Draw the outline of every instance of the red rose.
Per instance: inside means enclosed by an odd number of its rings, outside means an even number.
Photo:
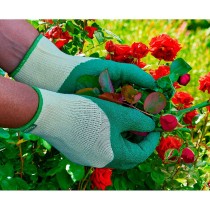
[[[189,148],[184,148],[182,152],[181,157],[183,161],[183,162],[188,163],[193,163],[195,160],[195,155],[193,151]]]
[[[88,32],[87,36],[92,39],[93,39],[93,35],[96,30],[99,30],[96,28],[91,26],[87,26],[83,29]]]
[[[60,49],[66,44],[68,43],[68,40],[64,39],[58,39],[55,43],[56,46]]]
[[[210,106],[207,106],[206,108],[209,113],[210,111]]]
[[[126,61],[128,57],[125,55],[115,55],[115,54],[111,56],[112,60],[118,62],[126,62]]]
[[[210,95],[210,71],[207,75],[200,77],[199,82],[200,83],[199,90],[203,91],[204,93],[207,89],[207,91]]]
[[[90,179],[92,183],[91,187],[92,189],[96,188],[100,190],[105,190],[106,187],[112,185],[111,177],[112,175],[112,170],[108,168],[95,168],[93,172],[90,177]]]
[[[190,124],[186,127],[191,128],[195,128],[194,124],[193,126],[192,124],[193,118],[197,115],[199,114],[197,110],[193,110],[193,111],[186,113],[183,119],[183,120],[186,124]]]
[[[155,80],[157,80],[162,77],[167,75],[170,74],[170,67],[165,65],[161,66],[159,66],[157,70],[150,70],[150,72],[149,72]]]
[[[173,85],[175,89],[177,89],[181,88],[181,87],[178,82],[174,82]]]
[[[160,123],[163,129],[163,130],[168,131],[173,131],[176,127],[178,124],[177,118],[173,115],[169,114],[165,115],[160,117]]]
[[[137,65],[139,68],[144,68],[147,64],[143,62],[139,59],[135,60],[137,61],[133,61],[133,64]]]
[[[43,19],[44,22],[52,24],[54,23],[52,19]]]
[[[109,54],[107,54],[105,58],[107,60],[111,60],[111,55]]]
[[[62,29],[58,26],[55,26],[53,27],[48,31],[45,33],[45,35],[48,39],[51,38],[56,39],[60,38],[60,37],[62,33]]]
[[[138,43],[136,43],[134,42],[131,47],[132,56],[135,58],[139,58],[138,59],[145,57],[149,51],[148,47],[144,44],[140,42]]]
[[[172,101],[174,104],[179,109],[187,108],[187,107],[191,106],[194,99],[189,93],[180,91],[181,92],[176,92],[172,99]]]
[[[165,34],[162,34],[162,35],[152,38],[152,39],[149,44],[150,46],[150,51],[152,55],[156,58],[160,60],[162,60],[162,59],[166,61],[173,61],[175,58],[178,52],[181,48],[181,47],[177,40],[176,39],[172,39],[169,35]]]
[[[71,37],[68,31],[66,31],[62,33],[60,37],[61,39],[65,39],[69,41],[69,40],[73,38],[72,35]]]
[[[122,57],[122,55],[127,57],[131,55],[131,47],[127,45],[125,45],[115,44],[115,49],[114,54],[117,56],[121,55]]]
[[[156,148],[157,151],[159,156],[162,160],[165,160],[165,152],[169,149],[175,149],[179,150],[179,148],[180,148],[182,144],[182,140],[177,137],[173,136],[170,136],[166,137],[162,137],[159,144]]]
[[[105,45],[105,49],[109,52],[114,52],[115,50],[115,44],[110,40],[111,41],[107,41]]]
[[[178,80],[178,83],[181,85],[186,86],[190,81],[190,74],[185,74],[181,76],[180,76]]]

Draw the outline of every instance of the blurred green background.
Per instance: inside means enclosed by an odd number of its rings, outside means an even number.
[[[127,44],[130,45],[134,42],[142,42],[147,45],[149,45],[150,40],[155,36],[165,33],[178,40],[182,47],[180,51],[177,56],[182,58],[191,65],[192,69],[190,72],[191,76],[191,81],[186,87],[182,87],[179,91],[186,91],[190,93],[195,99],[195,104],[205,100],[209,99],[209,94],[202,92],[198,90],[199,83],[198,81],[200,76],[207,74],[210,70],[210,20],[166,20],[168,19],[161,20],[136,20],[138,19],[128,20],[124,19],[120,20],[118,19],[110,20],[106,20],[96,20],[96,23],[100,25],[101,27],[109,30],[119,36],[123,40],[123,44]],[[104,45],[102,45],[92,50],[88,51],[87,55],[97,51],[102,55],[106,56],[106,50],[104,49]],[[158,59],[153,58],[150,54],[141,60],[149,64],[153,64],[158,62]],[[165,64],[162,61],[161,64]]]

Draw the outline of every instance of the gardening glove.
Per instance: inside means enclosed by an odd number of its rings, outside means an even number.
[[[72,161],[81,165],[97,167],[108,167],[122,169],[128,169],[133,167],[147,159],[155,149],[157,145],[160,136],[159,132],[152,132],[155,127],[154,121],[139,111],[111,102],[88,96],[81,96],[73,94],[67,94],[57,93],[42,89],[34,88],[39,97],[39,103],[37,111],[32,120],[24,126],[17,129],[22,131],[31,133],[39,136],[45,139],[65,156]],[[143,132],[150,132],[139,144],[133,143],[122,137],[122,132],[128,131],[133,130]]]
[[[66,54],[61,51],[50,41],[45,37],[43,35],[39,35],[34,42],[26,54],[23,59],[15,70],[11,75],[13,77],[18,81],[33,86],[56,92],[65,93],[75,93],[75,91],[79,89],[77,86],[77,80],[80,76],[85,75],[98,75],[107,68],[112,81],[116,81],[127,82],[133,84],[139,85],[141,87],[153,88],[155,84],[154,80],[151,75],[148,74],[135,65],[133,64],[118,63],[113,61],[105,60],[94,58],[90,58],[78,56],[71,56]]]

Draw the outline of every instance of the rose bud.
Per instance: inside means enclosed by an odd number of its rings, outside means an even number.
[[[163,129],[163,130],[168,131],[173,131],[176,127],[178,124],[177,118],[173,115],[169,114],[165,115],[160,117],[160,123]]]
[[[181,155],[182,158],[185,163],[193,163],[195,160],[195,156],[193,151],[189,148],[184,148]]]
[[[181,76],[180,76],[177,82],[181,85],[185,86],[189,83],[190,79],[190,74],[185,74]]]

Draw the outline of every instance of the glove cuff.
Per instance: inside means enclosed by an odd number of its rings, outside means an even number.
[[[36,92],[38,96],[39,99],[37,111],[36,112],[32,119],[26,124],[18,128],[12,129],[9,130],[16,131],[29,132],[35,128],[37,126],[34,124],[39,117],[42,110],[43,104],[43,100],[42,95],[39,89],[35,87],[32,87]]]
[[[55,46],[52,42],[42,35],[39,35],[35,40],[16,69],[12,72],[10,76],[14,77],[18,81],[29,85],[48,90],[55,92],[59,92],[58,91],[70,74],[73,69],[80,64],[86,62],[92,58],[86,58],[79,56],[71,56],[64,53]],[[65,92],[67,93],[68,91],[66,88]]]

